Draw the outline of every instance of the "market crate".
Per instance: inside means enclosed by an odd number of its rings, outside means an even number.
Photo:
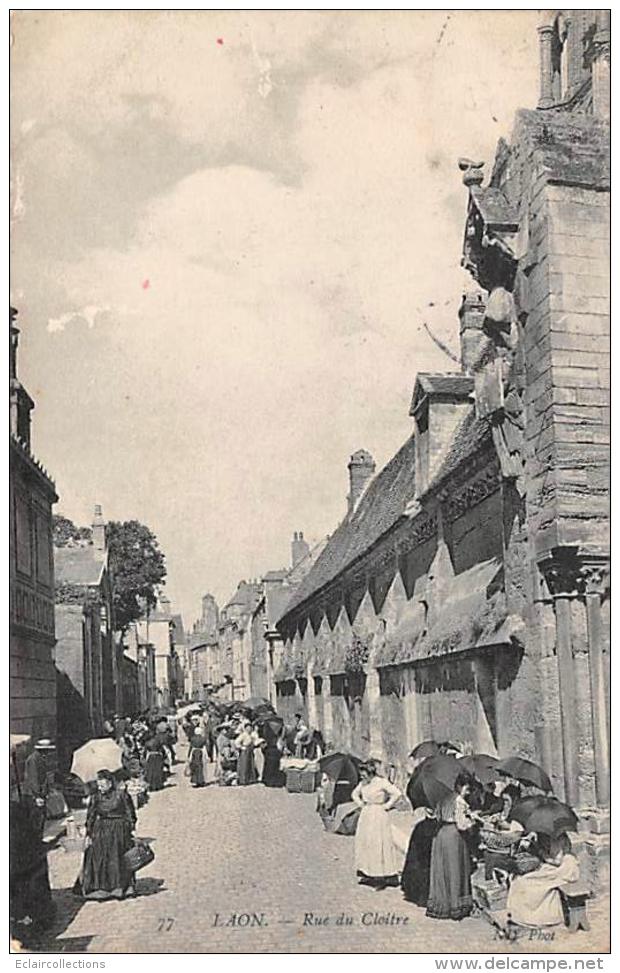
[[[288,768],[286,771],[286,788],[289,793],[313,793],[319,785],[320,779],[320,772],[313,769]]]

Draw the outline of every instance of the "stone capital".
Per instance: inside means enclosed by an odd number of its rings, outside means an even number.
[[[583,558],[580,567],[580,571],[582,586],[585,594],[602,596],[609,587],[610,581],[610,564],[608,559],[604,558]]]
[[[576,550],[572,548],[556,548],[538,562],[538,566],[543,576],[550,593],[553,598],[574,597],[579,595],[582,581],[580,570],[580,563],[578,559]]]

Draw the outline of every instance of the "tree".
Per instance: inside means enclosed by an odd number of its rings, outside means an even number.
[[[133,520],[125,522],[108,522],[106,532],[109,555],[109,566],[112,589],[116,628],[121,631],[125,630],[131,622],[138,620],[144,613],[144,609],[154,607],[157,601],[157,589],[163,582],[166,576],[165,558],[159,547],[157,539],[149,528],[137,521]]]
[[[53,542],[56,547],[64,547],[71,541],[79,541],[83,540],[90,541],[92,538],[92,532],[91,528],[85,527],[77,527],[75,523],[68,518],[58,514],[54,514],[52,520],[53,538]]]

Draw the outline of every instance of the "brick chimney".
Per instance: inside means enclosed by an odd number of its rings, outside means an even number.
[[[374,459],[368,451],[360,449],[351,456],[348,466],[349,474],[350,489],[348,497],[348,510],[350,514],[353,511],[364,491],[368,482],[375,472],[376,466]]]
[[[95,550],[100,552],[104,552],[106,548],[105,527],[105,522],[102,513],[102,505],[96,504],[94,508],[94,515],[92,525],[92,537]]]
[[[462,369],[467,375],[471,375],[484,347],[488,340],[483,330],[483,323],[485,314],[486,298],[485,291],[472,291],[464,294],[459,310],[461,355]]]
[[[295,568],[309,553],[310,549],[308,544],[304,538],[303,532],[295,532],[291,544],[291,557],[292,567]]]

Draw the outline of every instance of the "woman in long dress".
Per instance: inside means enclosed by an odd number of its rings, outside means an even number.
[[[245,721],[240,732],[235,741],[239,750],[237,766],[237,782],[239,786],[249,785],[257,782],[258,778],[255,764],[254,753],[254,748],[259,745],[260,739],[256,731],[252,730],[251,725],[248,721]]]
[[[429,893],[426,914],[434,918],[459,920],[469,915],[473,907],[471,884],[471,859],[466,834],[478,823],[467,802],[472,778],[467,774],[458,774],[454,787],[454,793],[440,803],[436,810],[438,825],[437,834],[433,841],[431,853]]]
[[[191,741],[188,756],[188,765],[190,773],[190,782],[193,787],[201,787],[205,785],[206,781],[205,777],[206,743],[205,738],[196,732]]]
[[[570,841],[566,835],[561,835],[559,839],[551,840],[544,836],[538,837],[542,864],[536,870],[513,878],[508,895],[506,908],[511,922],[522,926],[533,927],[541,927],[561,924],[564,919],[559,888],[579,880],[579,863],[571,851]]]
[[[129,795],[117,787],[113,774],[106,769],[97,774],[97,789],[90,799],[87,812],[86,829],[88,844],[84,854],[82,871],[78,886],[84,898],[93,899],[124,898],[133,886],[133,873],[127,866],[124,856],[132,845],[132,836],[136,823],[136,812]]]
[[[157,791],[163,788],[164,784],[164,768],[165,760],[163,750],[160,744],[153,738],[146,743],[146,749],[144,761],[144,776],[149,791]]]
[[[285,782],[285,776],[281,769],[281,759],[285,745],[283,727],[278,731],[266,724],[262,729],[262,735],[265,741],[263,752],[263,758],[262,781],[265,786],[272,787],[283,787]]]
[[[421,907],[427,906],[429,892],[432,845],[439,826],[434,813],[427,809],[425,816],[417,823],[412,832],[407,851],[401,879],[401,887],[407,900]]]
[[[377,774],[377,766],[374,760],[370,760],[360,766],[361,781],[354,789],[351,796],[354,802],[361,810],[355,836],[355,865],[361,884],[370,884],[379,889],[398,884],[399,854],[393,840],[391,824],[388,813],[402,796],[400,790],[385,778]]]

